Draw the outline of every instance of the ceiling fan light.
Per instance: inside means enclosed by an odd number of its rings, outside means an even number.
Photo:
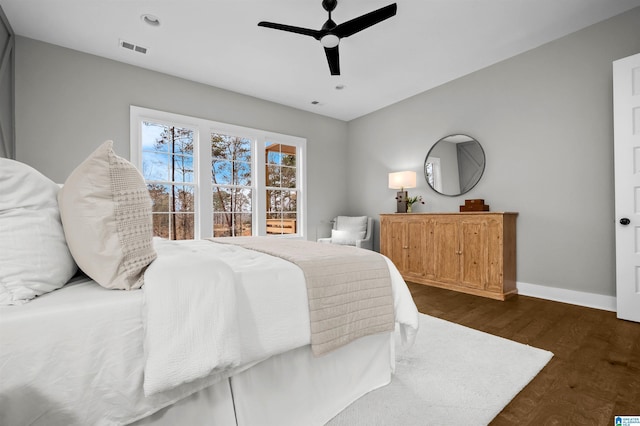
[[[323,47],[328,48],[333,48],[337,46],[338,46],[340,38],[333,34],[328,34],[324,36],[323,36],[320,41]]]

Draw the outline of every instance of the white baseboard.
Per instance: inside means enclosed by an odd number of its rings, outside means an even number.
[[[616,297],[597,294],[565,289],[550,287],[541,285],[517,282],[518,294],[582,306],[616,312]]]

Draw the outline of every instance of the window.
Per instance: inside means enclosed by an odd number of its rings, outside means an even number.
[[[250,138],[229,135],[213,132],[211,136],[211,154],[213,197],[213,235],[217,237],[222,236],[249,236],[253,234],[252,205],[252,164],[253,142]]]
[[[267,223],[267,234],[295,234],[297,230],[297,202],[299,194],[297,187],[296,147],[268,141],[265,149],[266,177],[266,201]]]
[[[170,239],[196,239],[214,236],[283,235],[303,236],[306,204],[304,163],[306,144],[305,139],[131,106],[131,160],[141,171],[148,186],[153,204],[154,235]]]
[[[142,121],[142,173],[145,178],[152,200],[153,227],[154,235],[170,239],[194,239],[194,158],[193,129],[183,128],[147,121]]]
[[[442,182],[441,173],[440,158],[436,157],[429,156],[429,162],[425,162],[425,175],[427,178],[428,184],[434,189],[439,192],[442,192]]]

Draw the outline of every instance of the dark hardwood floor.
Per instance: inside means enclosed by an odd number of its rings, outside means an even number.
[[[640,324],[616,319],[616,313],[523,296],[517,296],[503,302],[413,283],[408,283],[415,302],[420,312],[509,339],[553,352],[554,357],[530,384],[517,395],[493,421],[490,425],[613,425],[615,415],[629,415],[640,416]]]

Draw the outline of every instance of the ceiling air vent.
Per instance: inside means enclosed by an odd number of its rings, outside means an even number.
[[[120,45],[124,48],[144,54],[146,54],[148,50],[147,48],[122,40],[120,40]]]

